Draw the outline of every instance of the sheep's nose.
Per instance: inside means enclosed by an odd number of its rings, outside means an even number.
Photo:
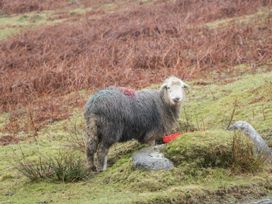
[[[172,100],[176,103],[177,103],[181,100],[179,99],[181,98],[177,97]]]

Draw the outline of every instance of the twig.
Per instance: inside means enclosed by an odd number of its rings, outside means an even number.
[[[233,108],[229,122],[226,129],[228,129],[230,126],[233,120],[236,110],[237,106],[238,106],[238,102],[237,97],[234,102]]]

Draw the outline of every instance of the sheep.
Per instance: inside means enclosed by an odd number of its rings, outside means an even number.
[[[146,143],[151,145],[155,145],[155,140],[161,139],[164,135],[169,133],[176,123],[179,116],[181,103],[185,97],[185,93],[184,89],[189,86],[176,76],[171,76],[164,81],[159,90],[147,90],[135,91],[127,88],[117,87],[109,87],[103,90],[97,92],[86,102],[84,116],[86,123],[86,151],[89,168],[92,171],[96,171],[98,172],[106,170],[107,166],[107,156],[109,149],[114,143],[127,141],[132,139],[136,139],[141,143]],[[97,165],[94,164],[94,157],[97,153]]]

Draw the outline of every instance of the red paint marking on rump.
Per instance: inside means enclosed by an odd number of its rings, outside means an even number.
[[[134,96],[135,94],[135,90],[125,87],[120,87],[120,89],[124,95],[130,96]]]
[[[170,142],[170,141],[174,140],[178,137],[182,136],[181,133],[177,132],[179,133],[176,133],[169,135],[163,137],[163,142],[166,143]]]

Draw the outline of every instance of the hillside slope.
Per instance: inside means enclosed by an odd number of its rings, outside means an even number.
[[[272,140],[271,124],[272,120],[271,94],[272,72],[244,76],[229,84],[193,85],[184,108],[188,114],[185,118],[183,110],[180,120],[182,124],[185,121],[196,128],[195,132],[187,133],[180,138],[168,144],[165,151],[167,156],[174,161],[176,167],[172,170],[166,171],[151,172],[133,169],[131,159],[131,153],[140,146],[129,143],[121,144],[112,148],[110,154],[115,163],[105,172],[79,183],[56,183],[48,181],[29,182],[15,170],[10,161],[23,150],[25,158],[36,161],[40,155],[50,155],[70,149],[68,140],[76,133],[72,131],[76,126],[80,135],[82,131],[83,120],[81,110],[76,112],[69,120],[53,123],[40,131],[36,142],[22,141],[17,145],[10,145],[1,147],[0,156],[1,179],[0,198],[2,202],[21,203],[36,203],[40,202],[67,203],[177,203],[194,202],[211,203],[228,203],[243,199],[252,199],[261,197],[271,194],[272,185],[271,165],[266,165],[256,172],[233,173],[230,163],[232,156],[233,133],[225,130],[233,108],[233,101],[237,100],[239,103],[233,120],[246,120],[253,124],[257,130],[261,132],[265,139],[271,144]],[[75,150],[80,154],[85,161],[85,155]]]
[[[255,156],[253,146],[242,134],[225,131],[229,124],[237,120],[245,120],[252,124],[272,148],[272,2],[260,0],[233,0],[229,1],[215,0],[178,0],[174,1],[148,0],[93,0],[59,1],[45,0],[37,6],[38,0],[16,1],[0,0],[0,184],[0,203],[141,203],[232,203],[272,196],[272,169],[271,164],[264,163],[264,158]],[[179,131],[183,133],[182,137],[166,145],[165,155],[175,163],[174,170],[151,172],[133,169],[131,159],[132,153],[143,146],[134,141],[122,144],[118,144],[111,148],[109,159],[110,166],[107,171],[96,175],[86,174],[86,161],[83,135],[85,126],[82,114],[83,106],[89,96],[96,90],[109,85],[127,86],[135,88],[153,87],[158,88],[161,81],[168,75],[176,75],[189,83],[191,87],[187,93],[187,98],[182,107],[179,123]],[[82,173],[84,179],[66,181],[63,177],[52,174],[52,168],[49,164],[49,173],[44,170],[48,167],[41,162],[51,159],[68,158],[68,162],[79,162],[79,171],[71,171],[73,176]],[[17,170],[22,162],[28,167],[39,167],[32,182]]]

